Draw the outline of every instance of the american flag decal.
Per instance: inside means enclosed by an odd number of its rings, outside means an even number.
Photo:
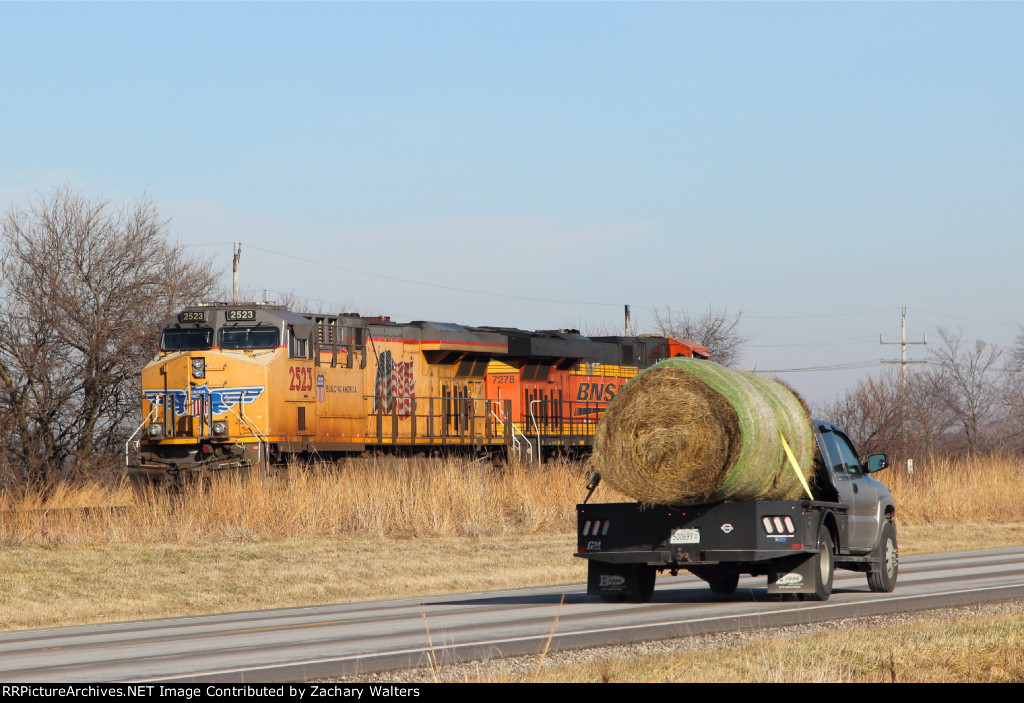
[[[395,362],[390,351],[383,351],[378,356],[378,364],[375,378],[374,405],[374,412],[392,413],[393,407],[399,417],[410,417],[412,410],[412,400],[415,396],[415,382],[413,370],[413,362]]]
[[[209,414],[210,406],[210,398],[209,394],[193,393],[191,400],[191,415],[199,417],[204,417]]]

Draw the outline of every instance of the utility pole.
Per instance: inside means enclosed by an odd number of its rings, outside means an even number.
[[[927,339],[925,334],[921,342],[908,342],[906,338],[906,307],[904,306],[901,311],[901,342],[888,342],[884,341],[880,333],[880,344],[899,344],[901,347],[901,361],[882,361],[882,363],[894,364],[897,363],[901,364],[901,392],[905,393],[906,388],[907,366],[909,364],[926,363],[922,361],[907,361],[907,345],[927,345]]]
[[[927,339],[925,334],[920,342],[908,342],[906,338],[906,306],[901,308],[901,342],[885,342],[880,333],[880,344],[901,344],[901,361],[881,361],[890,364],[901,363],[901,383],[899,401],[899,445],[901,451],[905,451],[907,435],[906,391],[907,365],[913,363],[926,363],[922,361],[907,361],[907,344],[918,344],[923,345],[927,344]],[[913,472],[913,460],[908,458],[907,463],[908,474]]]
[[[240,256],[241,243],[234,243],[233,268],[233,302],[237,304],[239,301],[239,287],[238,268]]]

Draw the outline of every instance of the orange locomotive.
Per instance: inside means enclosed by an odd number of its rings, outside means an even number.
[[[574,330],[534,331],[430,322],[394,323],[389,318],[295,313],[277,305],[216,303],[187,308],[161,323],[159,354],[142,370],[142,424],[129,440],[126,453],[129,473],[135,481],[174,482],[204,470],[264,467],[298,456],[331,458],[361,452],[463,448],[481,451],[500,450],[525,457],[589,451],[597,420],[618,389],[641,369],[674,355],[708,357],[708,349],[689,341],[655,336],[586,338]]]

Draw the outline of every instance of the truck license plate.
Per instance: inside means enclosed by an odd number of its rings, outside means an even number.
[[[700,541],[700,531],[696,528],[687,528],[685,529],[674,529],[671,531],[670,544],[698,544]]]

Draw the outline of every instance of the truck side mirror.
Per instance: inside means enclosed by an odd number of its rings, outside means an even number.
[[[887,455],[883,454],[873,454],[868,457],[867,466],[867,473],[874,473],[883,470],[889,466],[889,461]]]

